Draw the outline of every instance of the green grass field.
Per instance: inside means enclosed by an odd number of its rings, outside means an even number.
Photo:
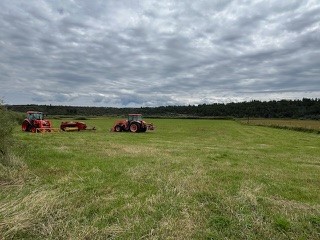
[[[246,124],[260,126],[266,126],[285,129],[289,129],[301,131],[307,131],[316,133],[320,133],[320,121],[318,120],[308,120],[288,119],[258,119],[260,118],[254,119],[243,119],[237,120],[240,122]]]
[[[97,127],[97,131],[42,134],[23,133],[18,126],[15,132],[18,156],[25,164],[20,164],[19,171],[10,171],[2,174],[0,189],[0,239],[260,239],[320,239],[320,135],[316,134],[255,126],[243,125],[234,121],[220,120],[207,120],[151,119],[158,128],[153,132],[135,134],[109,132],[115,119],[87,119],[86,124]],[[60,121],[54,119],[54,125],[59,127]]]

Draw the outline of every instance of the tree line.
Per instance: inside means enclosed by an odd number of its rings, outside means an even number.
[[[198,118],[244,118],[248,117],[261,118],[295,118],[316,119],[320,119],[320,98],[312,99],[304,98],[299,100],[260,101],[256,100],[245,102],[219,103],[181,106],[167,106],[151,107],[129,108],[101,107],[67,106],[41,105],[6,105],[7,109],[17,112],[25,112],[30,110],[41,111],[48,115],[61,116],[114,116],[125,115],[129,113],[140,113],[148,117],[165,117]]]

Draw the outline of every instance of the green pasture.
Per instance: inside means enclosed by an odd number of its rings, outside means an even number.
[[[254,119],[239,119],[238,121],[244,124],[254,125],[259,126],[265,126],[278,128],[295,130],[296,131],[302,131],[307,132],[320,133],[320,121],[318,120],[309,120],[289,119],[275,119],[258,118]]]
[[[246,125],[230,120],[209,120],[147,119],[156,125],[156,131],[136,134],[130,133],[114,133],[109,131],[116,119],[108,118],[97,118],[84,121],[89,125],[97,127],[96,131],[49,133],[41,134],[23,133],[17,125],[14,135],[16,140],[15,150],[18,160],[25,163],[18,170],[7,175],[7,179],[2,180],[0,187],[0,239],[260,239],[320,239],[320,134]],[[54,126],[59,127],[60,120],[54,119]]]

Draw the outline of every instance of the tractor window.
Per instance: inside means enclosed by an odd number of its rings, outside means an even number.
[[[43,120],[43,114],[41,113],[30,113],[28,117],[29,120]]]
[[[140,115],[129,115],[128,118],[129,121],[141,121],[142,120],[142,116]]]

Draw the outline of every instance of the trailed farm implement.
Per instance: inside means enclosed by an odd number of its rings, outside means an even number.
[[[90,130],[96,130],[96,128],[94,127],[89,127],[85,124],[87,123],[81,122],[74,122],[70,121],[68,122],[62,122],[60,125],[60,129],[63,131],[73,131]]]
[[[127,119],[117,120],[111,130],[111,131],[116,132],[121,132],[123,131],[136,133],[139,132],[145,132],[148,130],[153,130],[156,128],[155,127],[152,123],[148,123],[144,121],[141,114],[129,114]]]

